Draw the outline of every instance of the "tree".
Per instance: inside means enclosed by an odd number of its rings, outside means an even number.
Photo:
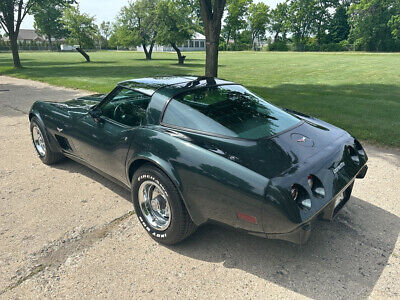
[[[204,27],[204,33],[206,37],[206,55],[205,76],[210,77],[217,77],[218,69],[218,49],[220,37],[221,29],[221,22],[224,11],[226,0],[200,0],[201,15]]]
[[[239,32],[247,27],[246,18],[248,14],[249,6],[252,0],[227,0],[227,15],[224,20],[225,23],[224,30],[226,34],[226,43],[229,43],[231,37],[233,37],[235,45],[236,44]]]
[[[392,9],[393,9],[393,14],[388,22],[388,25],[391,31],[391,33],[393,37],[396,41],[400,41],[400,2],[397,2]]]
[[[254,42],[256,38],[259,40],[265,36],[266,31],[270,16],[269,15],[269,6],[261,2],[256,4],[250,4],[249,9],[249,25],[251,33],[251,42],[253,49],[255,46]]]
[[[289,8],[288,3],[284,2],[282,3],[278,3],[275,9],[272,10],[270,16],[270,32],[275,33],[274,36],[274,42],[276,42],[280,39],[285,40],[286,39],[286,35],[289,29],[290,24],[288,15],[289,13]]]
[[[291,0],[289,6],[289,10],[290,30],[293,34],[294,43],[295,43],[297,50],[304,50],[307,39],[311,34],[316,33],[317,23],[316,13],[317,11],[316,0]]]
[[[356,50],[377,51],[393,51],[396,47],[396,42],[392,33],[393,30],[390,26],[392,17],[400,14],[399,0],[362,0],[352,4],[349,9],[351,27],[349,41],[354,44]]]
[[[141,45],[145,53],[146,59],[151,59],[153,49],[157,33],[157,29],[156,6],[159,0],[138,0],[134,2],[130,2],[127,6],[122,7],[118,17],[115,32],[115,39],[122,45],[127,47]]]
[[[43,35],[45,35],[49,43],[51,51],[53,51],[52,38],[56,38],[56,39],[64,37],[66,34],[62,21],[62,17],[64,9],[69,5],[73,3],[73,1],[55,2],[52,0],[45,0],[33,6],[32,11],[34,18],[34,26],[37,32]]]
[[[389,26],[392,31],[391,32],[393,36],[396,40],[400,40],[400,14],[398,15],[396,15],[392,16],[388,23]]]
[[[99,32],[100,30],[100,33],[107,43],[112,33],[112,25],[110,21],[106,21],[108,22],[103,21],[100,25]]]
[[[185,57],[182,55],[178,45],[182,44],[191,38],[195,32],[196,26],[194,21],[196,16],[190,4],[187,0],[161,0],[157,5],[157,15],[156,13],[157,21],[157,34],[156,39],[157,43],[165,45],[171,45],[176,52],[178,57],[178,63],[183,65]]]
[[[71,6],[65,10],[62,21],[68,34],[68,41],[75,44],[76,42],[79,46],[76,50],[85,57],[86,61],[90,63],[90,58],[88,54],[82,48],[93,48],[94,44],[94,40],[97,33],[97,29],[94,23],[94,18],[84,13],[80,13],[78,5],[77,7]]]
[[[109,21],[103,21],[100,25],[98,30],[99,36],[100,50],[103,44],[108,48],[109,46],[109,40],[113,32],[113,26],[111,22]]]
[[[30,13],[32,8],[35,4],[40,4],[43,0],[0,0],[0,24],[4,31],[9,36],[13,59],[13,63],[15,68],[22,68],[22,66],[19,55],[17,38],[19,33],[20,27],[22,22],[26,16],[26,15]]]
[[[346,6],[344,5],[339,5],[336,9],[335,13],[329,27],[329,34],[331,41],[331,42],[338,43],[344,40],[347,40],[350,31],[350,27],[348,21]]]
[[[315,28],[314,30],[317,44],[320,45],[329,42],[328,39],[329,38],[328,34],[328,30],[332,21],[333,16],[332,13],[339,4],[339,0],[314,0],[314,4],[315,16],[314,14],[315,20]]]

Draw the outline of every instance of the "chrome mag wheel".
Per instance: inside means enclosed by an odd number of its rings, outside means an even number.
[[[144,181],[140,186],[138,192],[138,196],[139,204],[141,211],[143,215],[146,219],[148,224],[154,229],[159,231],[163,231],[167,229],[170,224],[171,218],[171,212],[169,203],[168,198],[162,188],[156,183],[152,181]]]
[[[32,129],[32,136],[34,145],[36,149],[40,156],[42,156],[42,157],[46,155],[46,147],[43,135],[40,129],[36,124]]]

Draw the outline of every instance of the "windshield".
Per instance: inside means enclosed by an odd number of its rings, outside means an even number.
[[[240,85],[223,85],[193,90],[177,95],[172,99],[167,107],[163,120],[164,124],[170,125],[216,134],[232,137],[251,139],[257,139],[271,136],[276,134],[298,124],[300,120],[273,105],[252,93]]]

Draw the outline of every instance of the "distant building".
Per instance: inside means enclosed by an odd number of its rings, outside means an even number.
[[[45,40],[43,36],[39,36],[34,29],[20,29],[19,32],[17,39],[17,41],[26,42],[32,42],[30,41],[38,42],[42,42]],[[9,41],[9,37],[4,37],[5,42],[6,41]]]
[[[205,36],[200,33],[196,32],[192,38],[184,43],[184,44],[178,46],[178,48],[182,51],[205,51],[206,47],[205,42],[206,44],[206,41]],[[164,46],[159,45],[155,45],[153,48],[154,53],[155,52],[171,52],[175,51],[170,45]],[[142,46],[138,46],[136,51],[143,51],[143,47]]]

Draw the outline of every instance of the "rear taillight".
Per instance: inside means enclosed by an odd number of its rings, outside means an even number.
[[[311,209],[312,204],[308,193],[302,186],[295,184],[291,186],[291,195],[294,201],[296,201],[297,205],[301,208],[306,209]]]
[[[315,197],[325,197],[325,190],[323,185],[321,181],[314,175],[309,175],[308,178],[308,183],[311,190]]]
[[[311,200],[307,198],[307,199],[302,200],[300,203],[300,204],[302,208],[311,209],[312,203],[311,205]]]
[[[365,152],[362,146],[357,139],[354,140],[355,146],[355,147],[359,155],[364,156],[365,156]]]
[[[347,150],[351,158],[354,163],[359,164],[360,160],[358,154],[358,152],[351,146],[347,146]]]

